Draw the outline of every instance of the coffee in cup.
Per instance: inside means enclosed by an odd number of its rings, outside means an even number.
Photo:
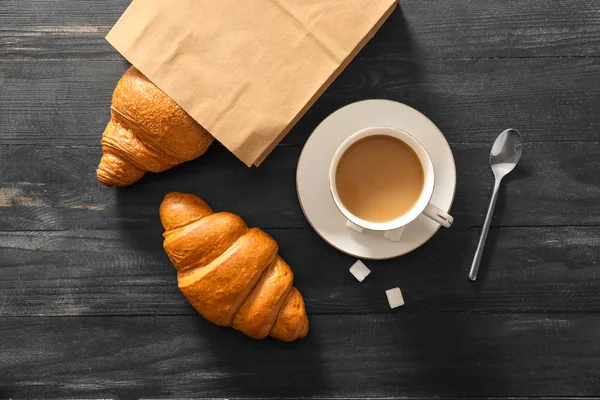
[[[334,155],[329,172],[330,188],[335,204],[348,221],[347,225],[358,231],[366,230],[385,231],[387,237],[393,240],[399,240],[404,227],[422,214],[448,228],[454,220],[451,216],[430,203],[435,181],[432,161],[424,147],[411,135],[399,129],[388,127],[373,127],[364,129],[352,135],[342,143]]]
[[[359,140],[349,146],[339,160],[335,173],[337,193],[341,201],[348,211],[354,215],[364,220],[377,223],[393,221],[405,214],[415,206],[421,195],[424,184],[424,171],[418,156],[410,146],[398,138],[384,134],[375,134]]]

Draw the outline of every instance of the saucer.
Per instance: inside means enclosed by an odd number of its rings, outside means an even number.
[[[315,231],[327,242],[338,250],[358,258],[369,259],[385,259],[397,257],[413,251],[428,241],[440,228],[439,224],[422,215],[406,226],[401,240],[397,242],[386,239],[381,232],[358,232],[346,227],[346,220],[336,206],[330,193],[328,175],[330,164],[335,152],[343,141],[356,132],[365,128],[375,126],[388,126],[398,128],[407,132],[416,138],[425,148],[431,157],[435,172],[435,184],[431,202],[442,210],[449,212],[454,198],[456,186],[456,167],[450,146],[441,132],[429,119],[418,111],[401,103],[385,100],[365,100],[348,105],[338,110],[325,119],[314,131],[305,144],[299,159],[297,171],[297,188],[300,204],[307,219]]]

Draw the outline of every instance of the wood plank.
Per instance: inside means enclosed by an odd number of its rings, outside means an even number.
[[[123,189],[107,189],[96,182],[96,169],[100,156],[100,148],[66,148],[27,146],[0,146],[0,212],[0,230],[125,229],[154,229],[159,226],[158,207],[167,192],[176,191],[193,193],[204,197],[217,210],[226,210],[240,214],[250,225],[266,228],[309,228],[298,201],[295,189],[296,167],[301,148],[297,146],[280,146],[260,168],[248,169],[223,147],[214,147],[199,159],[160,174],[146,176],[139,183]],[[600,169],[600,142],[588,143],[526,143],[520,168],[509,176],[502,190],[493,226],[508,226],[600,225],[600,214],[592,212],[600,196],[600,175],[591,173]],[[455,218],[455,227],[482,226],[494,179],[488,165],[490,144],[452,144],[458,171],[458,186],[452,213]]]
[[[400,313],[459,312],[483,313],[542,312],[600,312],[600,276],[598,251],[600,244],[600,230],[596,227],[554,227],[550,228],[492,228],[478,283],[472,283],[466,279],[477,241],[479,230],[442,230],[427,244],[407,256],[385,261],[364,261],[374,272],[360,285],[348,271],[355,259],[338,252],[309,230],[266,229],[279,242],[281,255],[293,268],[296,284],[303,294],[309,314],[320,314],[389,312],[384,291],[397,286],[402,289],[406,303]],[[177,290],[175,271],[162,249],[162,229],[130,230],[31,232],[0,233],[1,264],[0,269],[0,316],[64,316],[197,314]]]
[[[414,396],[568,396],[591,396],[597,394],[600,383],[597,372],[600,361],[600,317],[596,315],[512,315],[428,314],[413,315],[390,313],[382,315],[351,316],[343,315],[313,317],[308,338],[291,344],[280,343],[270,340],[257,342],[229,329],[215,327],[195,317],[23,318],[6,318],[0,326],[0,376],[0,394],[7,398],[95,396],[126,398],[155,397],[259,397],[364,398]]]
[[[596,0],[540,0],[533,3],[527,0],[512,0],[499,3],[495,0],[462,1],[402,0],[400,7],[358,57],[369,58],[530,57],[567,56],[600,56],[600,6]],[[3,0],[0,12],[0,51],[7,59],[68,59],[119,60],[119,55],[103,38],[128,4],[130,0],[82,0],[75,2],[64,0],[29,0],[25,3],[21,0]]]
[[[401,10],[395,13],[359,56],[366,58],[436,58],[531,57],[600,56],[600,4],[593,0],[540,0],[533,2],[526,0],[499,1],[495,0],[478,0],[474,1],[400,0]]]
[[[492,142],[501,130],[511,127],[519,128],[530,141],[600,141],[600,115],[597,111],[597,100],[600,96],[598,81],[600,64],[595,58],[577,59],[548,59],[431,60],[425,61],[397,60],[357,60],[339,77],[283,141],[287,144],[302,144],[322,120],[339,108],[353,102],[373,98],[383,98],[406,103],[426,114],[434,121],[452,143],[480,141]],[[97,145],[108,120],[110,102],[115,85],[127,66],[125,62],[55,61],[0,61],[0,82],[3,86],[0,96],[0,144]]]
[[[3,133],[0,139],[0,144],[37,144],[76,145],[91,144],[98,145],[103,131],[110,118],[110,108],[112,93],[119,78],[128,67],[125,61],[105,62],[100,61],[67,63],[63,61],[47,62],[5,62],[0,62],[0,83],[2,87],[0,94],[0,129]]]

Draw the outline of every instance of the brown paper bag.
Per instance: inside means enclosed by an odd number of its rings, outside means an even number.
[[[396,6],[396,0],[134,0],[106,38],[117,50],[248,166],[261,162],[316,100],[383,23]]]

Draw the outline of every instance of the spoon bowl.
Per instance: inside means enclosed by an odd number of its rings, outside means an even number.
[[[522,138],[519,132],[514,129],[507,129],[497,137],[490,153],[489,162],[496,179],[501,179],[515,168],[521,156],[522,150]]]

